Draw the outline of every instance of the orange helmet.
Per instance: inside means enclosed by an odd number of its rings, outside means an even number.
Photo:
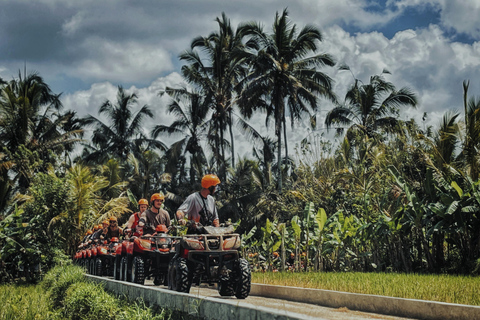
[[[93,233],[92,230],[88,230],[87,233],[87,235],[91,235]]]
[[[117,221],[117,218],[115,216],[111,216],[109,219],[109,221]]]
[[[109,220],[105,220],[101,223],[103,224],[107,224],[108,225],[109,224]]]
[[[167,227],[163,224],[160,224],[156,226],[156,232],[167,233],[168,231]]]
[[[140,199],[138,202],[139,205],[148,205],[148,200],[146,199]]]
[[[206,175],[202,178],[201,183],[202,188],[208,189],[209,187],[218,185],[221,181],[220,180],[216,175],[212,174],[207,174],[209,175]]]
[[[98,225],[95,225],[93,229],[93,231],[97,231],[99,229]]]
[[[162,200],[163,202],[164,198],[164,195],[163,195],[159,193],[156,193],[151,196],[151,200],[149,201],[153,202],[155,200]]]

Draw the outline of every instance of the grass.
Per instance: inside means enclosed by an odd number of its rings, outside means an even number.
[[[113,319],[117,320],[130,319],[161,320],[196,320],[200,318],[187,314],[158,307],[149,307],[140,299],[131,300],[118,298],[113,294],[106,292],[101,285],[87,281],[83,275],[84,270],[76,266],[68,265],[54,267],[46,274],[44,280],[38,285],[23,286],[19,285],[0,285],[0,300],[2,304],[0,308],[0,320],[7,320],[13,319],[40,320],[46,319],[51,320],[70,319],[75,320],[102,319],[106,320]]]
[[[4,320],[17,319],[33,320],[50,319],[54,318],[53,314],[49,309],[49,304],[44,291],[39,285],[0,285],[0,300],[2,305],[0,308],[0,319]]]
[[[320,289],[387,296],[414,299],[427,300],[470,305],[480,305],[480,277],[444,275],[430,275],[408,274],[382,273],[328,273],[324,272],[318,273],[311,272],[307,273],[275,272],[259,273],[252,273],[252,282],[265,284],[289,286]]]

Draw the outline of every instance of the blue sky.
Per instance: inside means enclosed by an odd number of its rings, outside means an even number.
[[[299,27],[309,24],[318,25],[324,36],[320,51],[332,54],[339,64],[348,64],[355,76],[366,83],[371,75],[379,74],[385,67],[392,73],[386,77],[398,88],[409,87],[419,96],[420,106],[415,110],[408,110],[401,115],[405,118],[412,117],[420,121],[426,111],[428,125],[436,126],[447,109],[462,111],[462,81],[470,79],[470,96],[480,96],[480,0],[384,0],[380,1],[362,0],[249,0],[245,1],[187,0],[168,1],[92,0],[73,1],[61,0],[0,0],[0,77],[6,80],[16,77],[26,62],[27,71],[37,71],[56,93],[63,92],[62,99],[65,109],[75,109],[80,116],[91,114],[97,116],[98,108],[106,98],[114,101],[118,85],[139,96],[139,105],[148,104],[155,112],[155,123],[170,124],[173,118],[165,112],[167,100],[158,97],[158,92],[166,86],[181,85],[179,53],[187,48],[194,37],[207,34],[217,29],[215,19],[224,11],[236,27],[240,22],[259,21],[269,30],[276,12],[288,7],[290,19]],[[335,81],[335,91],[341,98],[352,83],[352,74],[333,68],[325,70]],[[301,122],[294,130],[288,128],[292,141],[298,141],[308,133]],[[319,122],[332,106],[324,102],[319,113]],[[261,116],[251,123],[261,128],[265,124]],[[271,130],[264,128],[271,136]]]

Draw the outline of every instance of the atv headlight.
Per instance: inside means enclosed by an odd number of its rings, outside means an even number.
[[[203,246],[202,242],[199,241],[195,239],[185,239],[184,245],[187,249],[192,250],[204,250],[204,246]]]
[[[106,255],[108,252],[107,248],[105,247],[100,247],[99,250],[101,254]]]
[[[151,248],[151,241],[149,240],[144,239],[140,239],[139,242],[140,246],[141,246],[145,249],[150,250]]]
[[[169,245],[171,243],[171,239],[167,237],[162,237],[157,240],[157,244],[160,246],[165,245]]]
[[[223,249],[225,250],[238,249],[240,246],[240,241],[239,237],[230,237],[223,240]]]

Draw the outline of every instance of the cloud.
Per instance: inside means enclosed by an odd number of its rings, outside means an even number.
[[[113,42],[95,37],[87,40],[82,44],[84,51],[89,51],[89,48],[96,48],[87,57],[79,62],[77,67],[73,71],[75,75],[82,79],[97,80],[107,79],[108,81],[134,83],[141,83],[167,71],[173,71],[173,66],[170,55],[166,50],[155,45],[149,45],[143,44],[133,41],[128,41],[120,43]]]
[[[417,111],[409,110],[402,115],[406,117],[413,117],[420,121],[424,111],[430,114],[431,125],[436,125],[436,121],[448,109],[462,110],[462,81],[468,79],[472,79],[470,91],[474,94],[480,92],[480,83],[472,83],[479,78],[474,76],[480,72],[480,45],[477,41],[471,45],[450,41],[438,26],[431,26],[427,29],[413,30],[407,30],[399,32],[390,40],[376,32],[360,33],[353,36],[338,26],[325,29],[324,49],[338,59],[339,64],[343,63],[348,64],[352,72],[335,70],[331,75],[336,81],[335,90],[342,99],[347,89],[353,82],[353,78],[357,78],[367,84],[370,76],[381,73],[384,68],[390,71],[392,75],[385,75],[386,79],[394,84],[397,88],[408,87],[419,96],[419,106]]]
[[[478,18],[480,15],[480,2],[476,0],[472,1],[431,0],[406,0],[396,1],[390,0],[387,2],[403,11],[408,8],[415,8],[418,10],[432,9],[440,11],[440,24],[447,29],[450,29],[456,32],[465,34],[479,41],[480,37],[480,25],[478,22]]]

